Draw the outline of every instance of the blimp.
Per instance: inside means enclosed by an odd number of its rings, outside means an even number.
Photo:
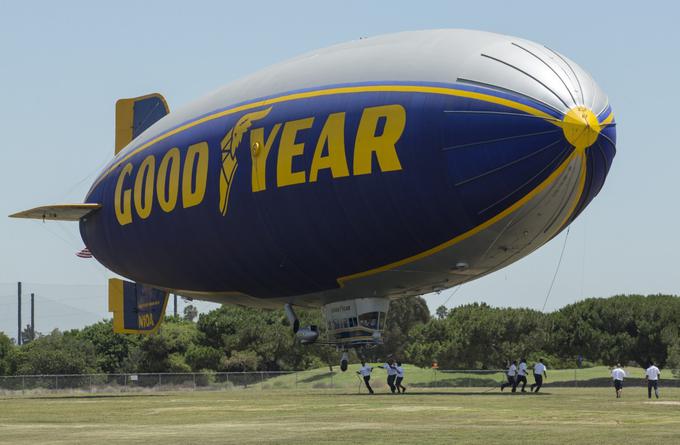
[[[327,341],[342,351],[381,343],[390,300],[445,289],[492,273],[530,254],[567,228],[601,190],[616,152],[616,126],[609,100],[590,75],[570,59],[549,47],[523,39],[481,31],[446,29],[398,33],[361,39],[311,52],[254,73],[172,112],[161,94],[122,99],[116,102],[115,155],[94,180],[82,203],[43,206],[16,213],[13,217],[77,221],[85,246],[101,264],[127,280],[113,279],[109,281],[109,306],[117,333],[154,333],[161,323],[170,292],[198,300],[265,308],[285,308],[296,336],[304,343]],[[319,326],[303,326],[294,308],[321,308],[328,339],[319,339]]]

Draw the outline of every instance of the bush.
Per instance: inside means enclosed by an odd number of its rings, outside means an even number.
[[[168,356],[167,363],[167,372],[178,373],[188,373],[192,371],[191,367],[186,362],[184,356],[178,353],[173,353]]]
[[[0,375],[6,375],[9,371],[9,357],[13,351],[14,347],[10,338],[4,334],[5,333],[0,332]]]
[[[234,351],[230,357],[223,357],[220,364],[221,370],[229,372],[241,372],[254,371],[258,369],[259,361],[258,355],[253,351]]]
[[[186,361],[194,370],[205,369],[216,370],[219,368],[223,353],[217,349],[209,346],[191,345],[186,354]]]
[[[196,386],[202,386],[200,387],[210,386],[214,385],[216,381],[216,375],[215,371],[208,369],[204,369],[200,371],[201,374],[196,374]]]
[[[39,338],[23,346],[11,355],[10,365],[14,373],[20,375],[53,374],[81,374],[97,372],[97,358],[93,344],[88,341],[82,340],[73,335],[66,335],[56,330],[50,334]]]
[[[666,366],[671,369],[673,374],[675,378],[680,378],[680,339],[678,339],[668,347],[668,356]]]

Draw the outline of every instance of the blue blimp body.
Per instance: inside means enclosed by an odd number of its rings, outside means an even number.
[[[117,108],[117,146],[120,150],[93,184],[83,204],[69,207],[46,206],[16,216],[78,219],[83,240],[99,262],[140,285],[210,301],[268,307],[286,305],[295,320],[292,305],[323,307],[332,341],[345,346],[379,342],[389,299],[441,290],[493,272],[529,254],[565,229],[601,190],[615,153],[615,123],[608,99],[585,70],[552,49],[521,39],[476,31],[438,30],[395,34],[351,42],[301,56],[251,75],[171,114],[160,94],[120,101]],[[112,310],[145,313],[135,298],[143,293],[115,285]],[[122,326],[128,332],[155,330],[160,319],[158,304],[154,316]]]

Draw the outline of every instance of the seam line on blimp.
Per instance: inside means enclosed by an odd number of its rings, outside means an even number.
[[[612,139],[602,132],[600,132],[599,136],[601,136],[607,140],[613,147],[616,147],[616,144]]]
[[[558,128],[557,130],[539,131],[541,132],[528,133],[486,140],[473,142],[450,146],[444,147],[440,150],[446,151],[469,147],[479,145],[491,144],[504,141],[519,139],[523,138],[556,133],[560,131]]]
[[[573,67],[567,61],[563,56],[556,51],[544,45],[544,47],[551,52],[556,56],[569,68],[572,73],[580,91],[582,104],[585,105],[585,101],[584,92],[580,80]]]
[[[522,103],[499,97],[490,94],[445,87],[409,85],[371,85],[365,86],[339,87],[295,93],[277,97],[265,99],[231,108],[202,117],[161,134],[138,147],[117,161],[99,177],[91,189],[92,190],[107,176],[124,162],[155,144],[169,137],[193,127],[216,119],[243,111],[268,105],[309,98],[335,95],[340,94],[386,92],[409,92],[435,94],[460,97],[492,103],[525,112],[544,119],[560,127],[560,123],[555,121],[554,117],[538,109]]]
[[[536,54],[530,50],[522,46],[515,42],[511,42],[512,45],[521,49],[528,53],[541,62],[549,69],[550,69],[561,82],[569,94],[575,107],[578,105],[576,100],[571,90],[567,84],[564,80],[554,68],[543,59]]]
[[[364,277],[392,269],[427,257],[439,252],[460,242],[470,237],[494,224],[522,207],[526,204],[533,198],[549,186],[561,175],[577,154],[575,149],[552,174],[540,184],[512,205],[500,213],[466,232],[436,246],[412,256],[369,270],[337,278],[338,283],[342,288],[345,282],[355,279]]]
[[[605,167],[605,171],[609,171],[610,167],[609,161],[604,151],[604,149],[602,145],[599,140],[596,143],[598,148],[598,152],[601,157]]]
[[[478,211],[477,216],[481,215],[517,194],[526,187],[534,182],[535,179],[543,176],[546,171],[551,171],[558,167],[569,156],[571,147],[568,146],[558,152],[558,153],[549,163],[533,176],[522,184],[513,190],[508,192],[506,195],[484,208]]]
[[[506,168],[528,159],[541,153],[547,150],[562,141],[558,139],[558,140],[551,143],[532,153],[530,153],[522,157],[516,159],[500,166],[470,178],[465,179],[458,182],[454,184],[454,187],[458,187],[465,184],[479,179],[502,170]]]
[[[550,239],[556,236],[571,221],[573,215],[577,210],[578,205],[581,201],[585,187],[587,172],[587,155],[583,152],[577,152],[580,159],[580,163],[581,165],[578,186],[578,192],[566,215],[558,226],[555,232],[551,235]]]
[[[564,115],[564,111],[557,108],[539,99],[529,95],[510,88],[500,86],[470,79],[466,78],[458,77],[457,81],[461,83],[468,84],[482,88],[490,89],[495,91],[507,93],[527,99],[533,102],[539,103],[543,106],[553,111],[559,115]]]
[[[519,113],[506,112],[498,111],[476,110],[443,110],[444,113],[451,114],[471,114],[494,115],[510,116],[517,117],[538,118],[549,121],[562,122],[560,119],[555,118],[549,119],[537,116]]]
[[[609,105],[609,103],[606,103],[603,109],[598,113],[595,115],[599,118],[604,114],[611,109]],[[609,114],[611,114],[610,112]]]
[[[497,62],[502,64],[515,70],[521,73],[530,78],[540,85],[554,96],[564,105],[567,110],[571,108],[557,93],[544,83],[534,76],[525,71],[518,67],[508,62],[486,54],[481,54],[481,56]]]

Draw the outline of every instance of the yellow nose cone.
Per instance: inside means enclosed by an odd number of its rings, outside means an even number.
[[[580,151],[584,151],[596,141],[600,132],[601,128],[596,115],[591,110],[584,106],[578,106],[568,111],[562,122],[562,127],[565,137],[570,144]]]

